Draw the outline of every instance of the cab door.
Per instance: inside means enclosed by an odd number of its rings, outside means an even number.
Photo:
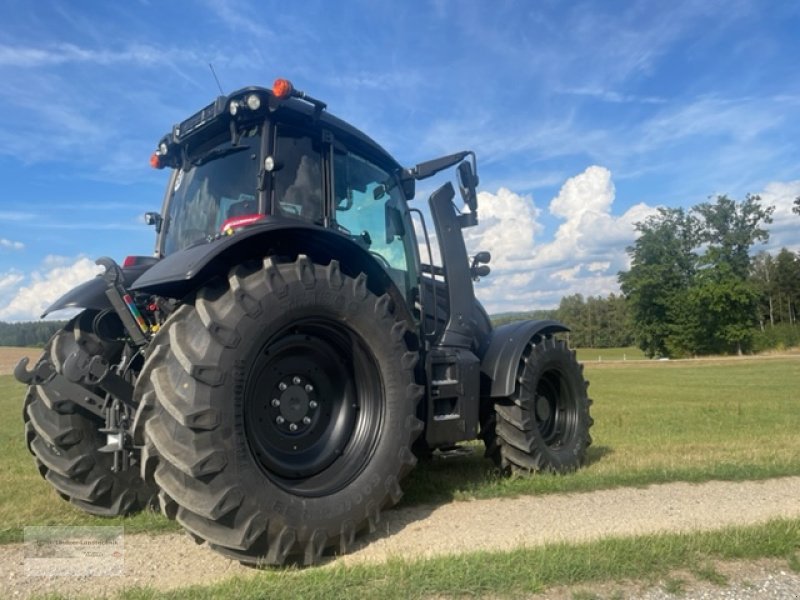
[[[351,151],[335,149],[333,153],[333,193],[332,202],[334,223],[339,230],[349,235],[360,245],[366,249],[387,272],[413,307],[413,291],[417,286],[416,267],[417,261],[413,230],[408,217],[406,201],[394,176],[368,159]]]

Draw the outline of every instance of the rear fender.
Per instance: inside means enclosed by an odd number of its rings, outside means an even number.
[[[497,398],[510,396],[514,392],[519,362],[527,344],[536,336],[545,336],[560,332],[568,332],[569,328],[556,320],[528,320],[509,323],[494,329],[489,336],[487,346],[482,355],[481,370],[481,396]]]

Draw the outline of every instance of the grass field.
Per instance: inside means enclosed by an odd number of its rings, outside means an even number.
[[[592,435],[594,442],[589,452],[589,465],[568,476],[539,475],[531,478],[509,479],[497,477],[485,460],[481,459],[482,448],[476,444],[476,456],[461,461],[435,462],[414,471],[407,487],[407,499],[414,502],[593,489],[671,481],[738,480],[800,474],[800,358],[788,358],[669,362],[649,361],[600,364],[586,363],[585,374],[590,381],[589,395],[594,399]]]
[[[498,476],[489,462],[482,458],[482,447],[476,443],[473,457],[420,464],[406,481],[404,505],[462,499],[586,490],[670,481],[741,480],[800,474],[800,385],[800,357],[724,361],[587,363],[585,374],[591,383],[594,440],[586,467],[568,476],[539,475],[529,478],[506,479]],[[7,375],[0,378],[0,411],[5,415],[0,424],[0,510],[0,542],[19,541],[24,525],[124,523],[127,533],[178,530],[174,524],[154,513],[144,513],[131,518],[110,520],[91,517],[63,502],[40,477],[23,442],[21,415],[24,387]]]

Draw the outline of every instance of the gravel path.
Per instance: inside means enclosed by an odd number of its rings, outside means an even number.
[[[477,550],[504,550],[556,541],[580,542],[610,536],[631,536],[661,532],[710,530],[731,525],[753,524],[781,517],[800,517],[800,477],[789,477],[758,482],[711,482],[699,485],[682,483],[571,494],[455,502],[434,506],[417,506],[386,512],[379,533],[363,538],[354,554],[333,560],[331,564],[352,564],[383,561],[390,557],[426,557]],[[197,546],[185,535],[138,535],[124,536],[124,575],[116,577],[30,577],[26,575],[22,544],[0,546],[0,575],[5,597],[26,598],[32,594],[56,591],[65,594],[82,594],[100,595],[136,585],[147,585],[163,590],[194,584],[206,584],[235,575],[254,576],[259,573],[217,555],[204,546]],[[798,576],[792,575],[795,595],[773,597],[800,597]]]

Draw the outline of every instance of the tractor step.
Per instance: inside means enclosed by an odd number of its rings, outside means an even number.
[[[479,380],[479,360],[470,350],[450,347],[436,347],[427,356],[427,371],[431,377],[428,387],[428,408],[426,438],[428,445],[432,447],[454,447],[456,442],[473,439],[477,436]]]

